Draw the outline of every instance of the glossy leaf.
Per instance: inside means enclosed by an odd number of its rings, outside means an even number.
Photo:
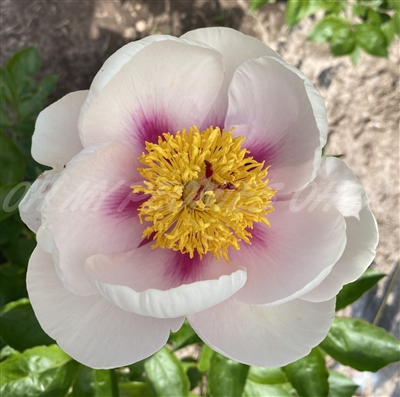
[[[77,377],[72,386],[72,390],[68,395],[68,397],[113,397],[111,381],[110,374],[110,370],[95,370],[91,368],[81,365]]]
[[[320,345],[328,354],[341,363],[352,367],[358,370],[375,372],[381,368],[389,364],[400,360],[400,344],[396,339],[381,328],[373,326],[364,320],[340,317],[336,317],[329,333],[325,340]]]
[[[340,29],[334,32],[329,42],[330,49],[333,55],[337,56],[341,56],[351,54],[354,50],[356,45],[355,42],[355,38],[354,34],[350,28],[347,28],[347,30],[343,29]]]
[[[180,362],[172,352],[166,347],[165,347],[145,361],[145,368],[147,375],[147,380],[150,388],[155,391],[156,396],[169,397],[167,396],[175,397],[188,396],[189,388],[189,381]]]
[[[387,49],[387,42],[386,37],[382,30],[378,27],[367,24],[358,24],[354,26],[356,43],[369,54],[382,57],[387,57],[388,54]]]
[[[329,371],[329,379],[328,377],[329,385],[329,397],[352,397],[357,389],[360,386],[356,384],[349,378],[336,371]]]
[[[315,42],[323,42],[327,41],[332,38],[334,34],[338,35],[341,31],[347,33],[349,29],[349,22],[346,20],[337,16],[331,15],[326,17],[314,25],[310,32],[308,36],[308,40]]]
[[[123,383],[119,383],[119,397],[151,397],[155,395],[151,392],[151,391],[146,383],[142,382],[127,382]]]
[[[18,122],[22,122],[35,116],[39,114],[43,107],[42,100],[42,99],[36,96],[31,97],[19,102],[18,105],[17,109],[18,113]]]
[[[0,133],[0,145],[1,149],[0,160],[0,167],[1,171],[0,176],[0,185],[8,185],[12,184],[17,183],[23,180],[24,173],[25,167],[25,160],[12,140],[7,136],[3,133]]]
[[[337,296],[336,305],[336,312],[354,302],[361,297],[364,293],[370,289],[380,280],[386,276],[378,271],[371,269],[367,269],[361,277],[355,281],[344,286]]]
[[[241,396],[245,386],[247,375],[249,370],[249,366],[229,359],[215,352],[212,357],[209,370],[208,385],[208,390],[211,397],[226,397]]]
[[[2,375],[0,379],[0,395],[14,397],[47,397],[64,396],[67,392],[76,376],[80,366],[80,364],[74,361],[56,345],[46,347],[42,346],[27,350],[22,353],[16,352],[12,354],[2,362],[0,364],[0,372]]]
[[[42,329],[39,324],[34,313],[31,305],[28,299],[24,298],[8,304],[1,308],[0,313],[0,320],[1,324],[0,331],[0,336],[4,342],[16,350],[21,351],[39,345],[50,345],[55,343]]]
[[[204,344],[202,348],[198,363],[198,367],[200,371],[205,372],[208,370],[210,365],[212,356],[213,356],[214,352],[208,345]]]
[[[11,82],[11,78],[8,70],[5,69],[0,67],[0,98],[5,100],[8,104],[11,104],[13,100],[13,92],[12,94],[13,87]]]
[[[294,397],[290,390],[289,384],[285,385],[281,385],[277,384],[276,385],[262,384],[257,383],[250,380],[247,380],[242,396],[245,397]]]
[[[289,381],[296,390],[300,397],[318,396],[319,397],[327,397],[329,392],[328,373],[325,362],[324,356],[318,348],[314,348],[307,356],[295,362],[284,367],[283,368]]]
[[[287,378],[284,372],[281,368],[266,368],[251,366],[249,370],[247,379],[257,383],[264,384],[279,384],[287,382]]]

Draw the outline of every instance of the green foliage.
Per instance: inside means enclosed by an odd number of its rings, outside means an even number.
[[[188,396],[189,390],[189,381],[181,363],[171,351],[166,346],[145,362],[145,367],[148,383],[150,387],[155,393],[156,396],[168,396],[175,397]]]
[[[240,363],[227,358],[217,353],[214,353],[211,359],[209,370],[208,383],[208,390],[211,397],[229,397],[240,396],[244,389],[249,368],[249,366]]]
[[[295,362],[284,367],[283,369],[288,379],[295,389],[300,397],[307,397],[314,395],[321,397],[328,397],[329,389],[328,376],[328,372],[325,364],[325,360],[323,355],[318,348],[314,348],[307,356]]]
[[[9,303],[1,308],[0,313],[0,320],[1,324],[0,331],[0,335],[3,341],[16,350],[20,351],[40,345],[49,345],[55,342],[46,334],[42,330],[35,316],[29,300],[24,298],[17,301]]]
[[[374,326],[363,320],[340,317],[336,317],[331,329],[325,340],[321,343],[321,347],[331,356],[336,360],[345,365],[348,365],[358,370],[375,372],[381,368],[389,364],[400,360],[400,344],[396,339],[381,328]]]
[[[173,351],[178,350],[186,346],[196,343],[201,342],[200,338],[197,335],[190,325],[186,319],[179,332],[172,333],[172,331],[168,341],[173,347]]]
[[[0,306],[27,296],[25,285],[26,268],[29,258],[36,243],[33,233],[23,224],[18,213],[18,204],[30,186],[29,181],[33,181],[45,168],[35,162],[30,155],[31,139],[34,129],[35,119],[46,103],[48,95],[54,91],[57,78],[51,74],[38,81],[35,77],[40,68],[41,62],[37,49],[28,47],[14,54],[4,67],[0,67],[0,167],[1,171],[0,180],[0,248],[2,253],[0,265],[0,275],[2,282],[2,287],[0,293]],[[5,327],[11,326],[6,320],[15,313],[26,315],[29,303],[19,306],[10,310],[10,306],[3,308],[2,315],[5,322],[1,334],[2,338],[12,345],[16,347],[16,336],[13,341],[9,341],[11,334]],[[25,342],[21,340],[18,349],[34,346],[37,342],[28,342],[29,337]]]
[[[340,373],[336,371],[329,371],[329,376],[328,380],[329,384],[329,397],[352,397],[359,386],[350,379]]]
[[[388,48],[393,41],[396,34],[400,36],[400,2],[396,0],[384,1],[385,0],[369,1],[358,0],[354,2],[345,0],[287,0],[286,23],[290,29],[306,17],[323,9],[324,17],[313,26],[308,36],[308,40],[316,42],[328,42],[331,51],[334,56],[350,55],[354,65],[359,61],[360,49],[374,56],[383,57],[388,57]],[[253,0],[249,9],[253,11],[262,6],[268,0]],[[351,16],[348,15],[351,8]]]
[[[336,305],[336,311],[337,311],[356,301],[358,299],[367,291],[373,287],[378,281],[382,279],[385,275],[375,270],[371,269],[367,269],[361,277],[355,281],[344,286],[337,296]]]
[[[2,396],[23,397],[49,397],[64,396],[75,378],[77,374],[80,364],[74,361],[58,347],[54,345],[49,347],[41,346],[26,350],[23,353],[15,352],[9,355],[4,361],[0,363],[0,372],[2,375],[0,379],[0,393]]]

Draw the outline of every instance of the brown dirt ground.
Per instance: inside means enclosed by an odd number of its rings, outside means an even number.
[[[399,80],[400,46],[398,39],[391,47],[389,59],[379,59],[364,54],[357,65],[353,67],[348,58],[332,58],[327,45],[306,42],[307,33],[315,21],[311,16],[289,32],[284,23],[285,3],[267,4],[254,14],[248,15],[248,0],[138,1],[123,0],[119,1],[37,1],[2,0],[0,7],[1,45],[1,65],[16,51],[28,45],[38,46],[43,62],[42,75],[54,73],[59,75],[58,89],[51,100],[57,99],[71,91],[88,88],[93,77],[105,59],[126,42],[157,33],[170,34],[178,36],[189,30],[206,26],[228,26],[260,39],[279,52],[286,61],[296,66],[313,81],[325,100],[330,124],[326,154],[343,154],[343,159],[360,179],[369,195],[372,209],[377,219],[381,236],[374,267],[385,273],[392,275],[400,257],[399,250],[399,123],[400,85]],[[365,373],[353,375],[364,385],[362,392],[364,396],[400,396],[399,366],[390,366],[390,371],[381,378],[374,378]],[[399,285],[398,281],[386,304],[392,311],[388,322],[382,325],[399,337]],[[387,283],[374,293],[378,298],[384,296]]]

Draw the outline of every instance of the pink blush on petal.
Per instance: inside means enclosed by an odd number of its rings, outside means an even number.
[[[175,133],[175,131],[169,131],[170,127],[169,121],[167,117],[163,112],[156,109],[149,111],[144,111],[142,108],[132,113],[132,130],[131,134],[135,137],[136,145],[139,146],[141,151],[145,149],[145,142],[154,143],[158,143],[158,137],[167,132]]]
[[[107,215],[119,218],[127,218],[138,217],[138,210],[141,204],[148,199],[148,195],[134,193],[130,186],[124,185],[105,199],[102,207],[102,211]]]
[[[165,271],[164,276],[170,280],[173,280],[173,284],[175,285],[189,284],[199,280],[204,268],[208,261],[204,255],[201,261],[199,255],[196,250],[194,253],[194,257],[191,259],[189,254],[182,254],[181,252],[177,252],[172,256],[171,264],[167,267]]]

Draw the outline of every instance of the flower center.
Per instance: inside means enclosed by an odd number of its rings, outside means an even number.
[[[240,249],[239,242],[243,241],[249,244],[252,236],[248,229],[252,229],[254,221],[270,225],[265,215],[273,211],[271,200],[275,193],[268,185],[267,173],[269,168],[247,156],[249,151],[241,147],[245,137],[232,137],[232,131],[226,131],[211,127],[201,132],[194,125],[188,132],[184,130],[175,134],[165,133],[159,137],[157,144],[146,142],[146,152],[138,160],[147,167],[139,170],[144,179],[144,185],[132,185],[134,193],[144,193],[151,196],[139,208],[140,221],[146,220],[152,224],[144,230],[143,237],[155,239],[154,247],[167,248],[194,256],[195,250],[201,257],[210,251],[217,259],[224,257],[229,263],[228,248]]]

